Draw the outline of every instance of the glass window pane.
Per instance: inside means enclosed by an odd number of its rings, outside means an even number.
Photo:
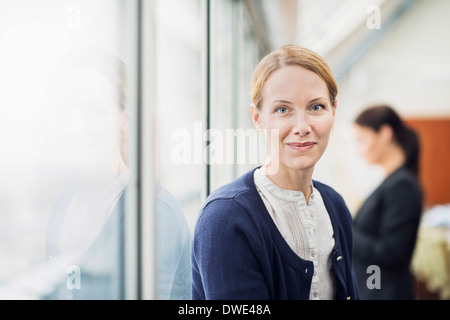
[[[228,129],[234,129],[233,123],[235,120],[235,87],[234,78],[236,70],[235,59],[235,29],[237,26],[235,12],[236,3],[232,1],[213,1],[211,5],[211,103],[211,127],[214,134],[211,138],[216,150],[210,153],[211,177],[211,191],[224,184],[232,180],[234,176],[234,164],[236,158],[234,140],[234,135],[229,136],[225,134]],[[228,137],[229,144],[224,143]]]
[[[53,0],[31,1],[22,0],[0,2],[0,83],[0,143],[3,155],[0,159],[0,242],[0,297],[11,299],[103,299],[123,297],[123,246],[126,190],[135,175],[127,160],[128,118],[135,113],[134,107],[129,107],[127,100],[134,91],[132,79],[136,73],[135,54],[137,31],[132,23],[137,12],[133,1],[106,0],[92,1],[71,1]]]
[[[212,132],[216,133],[212,142],[217,150],[211,155],[211,191],[231,181],[250,169],[262,164],[265,158],[265,151],[261,148],[265,143],[254,128],[251,118],[251,107],[250,87],[252,73],[259,59],[258,50],[258,44],[253,33],[251,18],[248,14],[247,7],[243,1],[213,1],[211,7],[211,32],[212,36],[211,61],[211,121]]]
[[[197,215],[204,199],[206,181],[205,166],[202,155],[204,143],[203,139],[205,112],[204,55],[204,0],[158,0],[156,4],[156,80],[157,86],[155,155],[156,159],[157,197],[158,271],[157,278],[158,286],[157,295],[158,299],[189,299],[191,295],[191,278],[190,255],[191,236]]]

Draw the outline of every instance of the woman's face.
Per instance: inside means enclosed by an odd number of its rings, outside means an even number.
[[[300,66],[287,66],[273,72],[265,84],[262,91],[262,104],[259,110],[252,105],[252,115],[255,126],[259,129],[263,129],[266,134],[269,145],[269,155],[273,158],[278,157],[278,166],[280,170],[312,170],[326,149],[333,124],[336,106],[331,104],[328,89],[324,81],[315,73]],[[277,143],[277,151],[271,146],[270,141]],[[273,141],[274,137],[278,141]],[[273,153],[279,151],[276,155]]]
[[[354,127],[354,135],[356,140],[359,153],[365,158],[368,163],[372,164],[376,164],[380,163],[383,153],[384,148],[385,150],[386,145],[384,142],[385,139],[382,139],[382,135],[371,128],[366,126],[362,126],[355,124]]]
[[[54,141],[57,145],[60,162],[83,174],[78,174],[79,178],[102,181],[109,178],[116,173],[120,159],[121,127],[123,120],[123,113],[119,107],[117,87],[104,75],[95,70],[81,68],[68,71],[52,90],[57,93],[52,97],[55,110],[54,115],[58,122],[58,134]]]

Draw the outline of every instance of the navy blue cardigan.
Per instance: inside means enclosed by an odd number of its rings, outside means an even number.
[[[313,262],[301,258],[295,254],[281,235],[266,208],[256,188],[251,170],[236,180],[218,189],[209,196],[198,218],[194,234],[192,254],[192,274],[193,278],[192,295],[193,299],[211,299],[222,300],[243,299],[252,300],[275,299],[308,299],[314,269]],[[314,185],[320,192],[331,219],[335,238],[335,246],[332,252],[333,269],[336,275],[336,299],[360,299],[352,266],[352,242],[351,217],[342,197],[331,188],[314,180]]]

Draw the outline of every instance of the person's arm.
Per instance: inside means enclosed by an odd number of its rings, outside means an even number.
[[[193,273],[193,299],[214,299],[218,300],[235,299],[269,299],[269,291],[267,287],[258,257],[261,249],[261,242],[253,224],[244,209],[232,200],[215,200],[207,205],[203,210],[200,216],[195,229],[192,255]]]
[[[190,254],[191,236],[188,225],[181,208],[172,195],[167,191],[159,186],[157,190],[157,259],[158,264],[157,283],[157,299],[191,299],[191,269]]]
[[[354,243],[355,248],[359,255],[369,259],[381,267],[397,266],[400,264],[409,263],[409,257],[414,246],[421,210],[421,200],[414,198],[416,193],[411,185],[406,181],[400,181],[384,192],[383,206],[386,211],[379,215],[381,219],[379,237],[374,237],[369,235],[358,229],[354,229],[354,234],[358,241]]]

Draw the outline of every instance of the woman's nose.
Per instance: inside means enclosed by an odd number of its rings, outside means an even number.
[[[298,135],[302,137],[307,135],[311,133],[312,130],[309,121],[308,117],[305,113],[301,112],[294,117],[293,118],[292,129],[292,133],[296,135]]]

